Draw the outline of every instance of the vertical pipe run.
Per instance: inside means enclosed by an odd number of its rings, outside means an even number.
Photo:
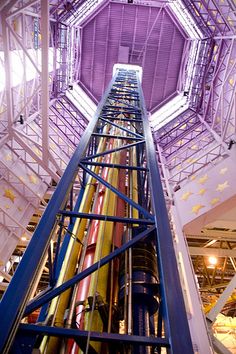
[[[49,143],[49,125],[48,121],[49,111],[49,56],[49,0],[41,0],[41,25],[42,45],[41,43],[42,49],[42,66],[41,79],[42,85],[41,83],[42,91],[41,89],[42,111],[42,156],[44,163],[48,166],[49,151],[48,147]]]
[[[52,325],[65,326],[64,315],[71,302],[71,313],[77,300],[70,297],[71,291],[60,293],[60,285],[72,277],[78,269],[84,269],[94,262],[100,262],[103,257],[107,255],[124,241],[131,240],[148,228],[148,222],[152,222],[151,209],[155,212],[155,220],[157,232],[143,232],[147,237],[133,244],[131,251],[123,252],[119,259],[114,259],[111,267],[108,263],[94,272],[85,282],[81,282],[82,290],[78,297],[79,301],[86,300],[88,305],[83,329],[87,330],[86,339],[84,333],[79,330],[75,341],[83,352],[100,354],[117,353],[149,354],[154,352],[148,338],[156,332],[161,337],[160,323],[164,323],[165,345],[169,345],[168,354],[189,354],[193,353],[187,330],[186,315],[176,274],[178,274],[173,245],[171,241],[168,226],[168,219],[164,211],[163,197],[155,157],[155,151],[151,143],[150,131],[146,117],[141,88],[137,79],[138,74],[133,70],[119,70],[116,81],[109,95],[105,96],[100,112],[97,116],[98,124],[89,127],[89,139],[82,139],[86,148],[81,148],[72,173],[68,172],[72,182],[77,173],[78,161],[82,161],[81,166],[86,171],[84,164],[89,159],[93,161],[91,169],[93,176],[88,179],[79,210],[85,217],[76,219],[73,232],[80,241],[70,240],[57,282],[58,288],[34,301],[38,306],[52,297],[52,293],[60,294],[51,301],[48,318],[53,317]],[[132,344],[121,345],[120,337],[113,335],[108,339],[115,340],[114,344],[90,342],[91,331],[104,332],[122,332],[123,321],[130,336]],[[46,336],[41,347],[44,354],[60,353],[59,340],[51,336],[48,341]],[[106,221],[106,215],[123,216],[135,218],[147,218],[145,223],[131,220],[121,227],[110,221]],[[146,169],[139,169],[146,166],[146,159],[148,164],[149,183],[144,182],[145,192],[140,188],[138,173]],[[144,129],[145,133],[146,145],[142,150],[134,148],[137,139],[130,136],[138,127],[142,146]],[[97,198],[97,179],[101,182],[105,179],[104,196]],[[158,297],[161,293],[161,315],[157,317],[159,327],[154,329],[153,317],[156,315],[159,304]],[[38,238],[44,241],[40,249],[44,255],[48,248],[45,233],[38,233]],[[101,221],[96,222],[96,214],[86,218],[86,213],[102,213],[105,217],[97,218]],[[51,213],[46,210],[44,222],[52,227],[50,220]],[[60,207],[64,208],[66,197],[56,206],[55,215]],[[60,187],[68,197],[69,190],[61,182]],[[107,167],[107,176],[102,174],[103,179],[97,177],[104,171],[103,167]],[[144,192],[147,200],[144,206],[140,194]],[[119,266],[119,295],[117,296],[117,278]],[[73,346],[70,354],[77,354],[77,346]],[[127,202],[119,204],[117,194]],[[91,244],[87,247],[84,237],[85,233]],[[85,258],[81,257],[81,250],[84,241],[84,252]],[[81,160],[81,154],[87,154],[88,159]],[[106,157],[106,149],[114,151]],[[133,335],[141,337],[136,343]],[[126,129],[122,130],[117,127],[118,123]],[[143,130],[140,122],[140,117],[143,117]],[[100,114],[106,121],[98,119]],[[119,180],[123,176],[124,186]],[[31,285],[29,276],[26,283]],[[150,203],[150,193],[152,197],[152,207]],[[65,338],[68,332],[64,327]],[[73,316],[69,322],[73,325]],[[133,204],[139,211],[134,211]],[[116,313],[113,306],[117,304]],[[125,150],[120,149],[125,144]],[[157,257],[159,266],[157,271]],[[158,279],[160,270],[160,284]],[[144,343],[141,338],[146,337]],[[99,168],[104,161],[104,166]],[[90,222],[90,217],[95,218]],[[23,270],[20,263],[19,269]],[[24,297],[25,303],[28,297]]]
[[[71,238],[68,247],[59,277],[57,282],[57,286],[61,285],[65,281],[69,279],[74,275],[78,259],[80,255],[82,242],[83,242],[84,234],[87,222],[86,219],[77,219],[74,226],[72,233],[75,235],[75,239]],[[48,314],[48,319],[51,316],[55,317],[53,323],[57,326],[63,326],[64,320],[65,312],[68,306],[70,294],[70,290],[68,290],[59,297],[54,299],[51,304]],[[89,212],[93,198],[96,188],[96,183],[95,179],[89,176],[88,182],[85,188],[84,194],[82,200],[79,211],[82,212]],[[47,354],[55,354],[55,349],[59,346],[59,342],[58,338],[50,337],[47,346]],[[104,151],[105,145],[105,139],[101,139],[99,144],[98,151],[100,152]],[[44,341],[41,345],[41,350],[45,349],[47,337],[45,337]],[[94,170],[98,172],[99,168],[95,166]],[[77,238],[79,241],[78,243]]]

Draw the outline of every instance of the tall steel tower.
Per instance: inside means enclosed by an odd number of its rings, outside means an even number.
[[[172,237],[166,206],[156,159],[156,155],[145,107],[140,81],[140,71],[138,67],[126,69],[118,67],[94,117],[90,122],[41,220],[18,268],[0,304],[1,331],[0,338],[0,353],[32,353],[33,349],[45,353],[160,353],[163,348],[169,353],[178,354],[192,354],[193,350]],[[49,270],[49,283],[44,291],[37,292],[42,269],[45,265]],[[39,315],[36,321],[31,322],[32,316],[40,308]]]

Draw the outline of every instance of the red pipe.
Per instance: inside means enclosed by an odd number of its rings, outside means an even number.
[[[84,262],[82,270],[86,269],[93,264],[99,226],[100,221],[98,220],[91,221],[91,226],[89,230],[88,239],[88,244],[87,248]],[[82,302],[82,301],[86,300],[90,284],[90,275],[80,282],[78,288],[76,298],[76,303]],[[101,185],[95,207],[94,208],[94,214],[100,214],[103,206],[104,196],[105,191],[106,187]],[[76,307],[76,324],[77,328],[83,329],[84,319],[84,315],[83,311],[85,306],[82,304]],[[67,354],[78,354],[79,348],[76,343],[72,340],[68,340],[67,349]],[[108,168],[104,168],[102,172],[102,178],[106,180],[108,175]],[[111,155],[107,155],[105,161],[107,163],[109,163],[111,159]],[[111,149],[113,144],[113,138],[109,143],[108,149]]]

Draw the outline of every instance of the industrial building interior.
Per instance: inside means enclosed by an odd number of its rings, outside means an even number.
[[[0,308],[0,353],[162,353],[185,354],[236,353],[236,190],[234,186],[236,171],[236,0],[1,0],[0,5],[0,290],[1,297]],[[74,269],[62,280],[61,259],[67,239],[72,240],[78,249],[75,257],[70,256]],[[107,251],[90,239],[90,235],[110,234],[113,239]],[[63,296],[56,291],[76,275],[77,280],[65,306]],[[147,329],[135,325],[139,313],[145,313],[143,302],[151,302]],[[110,253],[112,258],[102,272],[92,270],[93,260],[101,264]],[[139,295],[140,269],[147,283],[148,295]],[[81,275],[88,267],[91,271],[85,280]],[[135,241],[136,246],[127,246],[123,254],[118,250]],[[46,241],[41,251],[39,242],[41,236]],[[155,240],[154,232],[160,233],[160,244]],[[63,324],[56,325],[60,310]],[[147,271],[154,257],[157,264]],[[153,314],[154,308],[160,306],[159,314]],[[29,269],[34,269],[34,275],[28,275]],[[157,231],[153,230],[153,215]],[[99,285],[106,281],[106,289]],[[134,240],[140,236],[141,244]],[[182,289],[179,297],[178,283]],[[162,184],[162,192],[156,175]],[[144,139],[146,148],[141,147]],[[123,264],[124,270],[117,270]],[[84,290],[78,290],[84,283]]]

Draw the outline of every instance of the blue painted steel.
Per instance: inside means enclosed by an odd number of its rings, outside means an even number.
[[[189,354],[193,353],[193,348],[189,329],[188,322],[179,275],[177,263],[166,205],[159,172],[157,164],[155,148],[146,112],[145,105],[140,82],[138,81],[140,96],[140,105],[142,108],[143,123],[146,145],[147,160],[150,176],[150,185],[153,209],[155,216],[157,235],[157,247],[160,281],[160,289],[162,297],[162,304],[164,307],[165,311],[163,315],[164,319],[166,336],[170,338],[171,344],[170,353],[175,354]]]
[[[105,342],[115,342],[127,344],[135,344],[135,343],[152,346],[160,346],[168,348],[170,345],[169,341],[163,338],[157,338],[141,336],[129,335],[100,332],[93,332],[84,331],[77,329],[69,329],[58,327],[42,326],[38,326],[26,324],[21,324],[18,330],[24,333],[36,333],[61,337],[68,338],[83,338],[87,339],[89,335],[90,340],[94,341]]]
[[[83,160],[83,165],[88,165],[97,166],[106,167],[122,169],[132,170],[143,171],[147,171],[149,170],[145,167],[137,166],[126,165],[116,164],[112,164],[101,162],[88,162]]]
[[[60,272],[66,253],[71,237],[71,233],[73,232],[74,224],[76,220],[76,219],[72,217],[72,219],[69,225],[68,230],[65,235],[64,238],[59,254],[58,259],[58,263],[55,268],[55,278],[58,279]],[[83,196],[85,188],[82,184],[78,198],[75,205],[74,211],[76,211],[79,209]]]
[[[155,223],[154,220],[146,219],[134,218],[130,218],[120,217],[107,215],[88,213],[75,212],[65,211],[60,211],[60,214],[67,216],[71,216],[73,217],[89,219],[96,220],[104,220],[108,221],[124,223],[129,224],[136,224],[151,225]]]
[[[60,241],[59,238],[57,244],[58,254],[56,251],[54,262],[53,273],[54,285],[55,285],[60,273],[60,272],[65,256],[71,237],[71,234],[73,230],[75,221],[76,221],[76,218],[71,215],[71,221],[68,228],[68,232],[66,232],[62,245],[60,245]],[[48,307],[49,303],[46,303],[42,308],[39,315],[38,320],[38,322],[42,322],[46,319]],[[82,186],[80,190],[80,192],[76,202],[74,210],[76,211],[78,210],[81,203],[85,188]]]
[[[166,347],[169,354],[191,354],[193,351],[177,266],[169,221],[156,160],[155,150],[147,117],[140,83],[137,79],[134,71],[128,71],[120,70],[118,82],[114,77],[106,92],[94,118],[89,124],[65,172],[40,222],[20,264],[0,304],[0,312],[1,324],[3,329],[0,334],[0,353],[7,353],[17,330],[21,319],[43,305],[45,309],[48,302],[62,293],[144,239],[152,239],[154,233],[156,234],[158,261],[160,277],[161,305],[158,330],[159,338],[151,338],[144,328],[148,325],[146,316],[149,311],[149,320],[152,312],[148,310],[148,306],[142,306],[142,301],[136,301],[134,312],[137,316],[140,323],[137,330],[140,336],[132,336],[109,333],[103,333],[89,332],[90,340],[136,344],[137,351],[141,348],[145,349],[145,345],[155,346],[159,352],[161,347]],[[142,232],[91,266],[56,288],[50,289],[26,306],[32,285],[49,245],[51,233],[56,223],[56,219],[59,215],[71,217],[73,222],[76,217],[134,224],[156,224],[148,229]],[[138,165],[138,181],[145,180],[147,170],[141,166],[144,161],[144,146],[148,165],[149,181],[151,187],[152,209],[155,214],[155,218],[144,207],[148,199],[148,191],[143,198],[139,198],[141,205],[136,203],[84,165],[97,165],[92,159],[136,146]],[[82,213],[64,210],[71,189],[79,167],[99,181],[141,213],[146,218],[140,219]],[[96,153],[98,139],[103,136],[113,136],[100,133],[101,123],[95,131],[97,122],[116,125],[107,119],[125,121],[140,124],[142,120],[145,138],[135,132],[132,137],[123,137],[129,140],[141,140],[134,143],[100,153]],[[88,332],[54,327],[43,327],[21,324],[18,335],[46,334],[60,336],[65,338],[84,339],[88,338]],[[129,94],[118,95],[122,99],[132,100],[135,105],[123,102],[126,105],[114,106],[106,105],[106,99],[109,94],[112,99],[117,100],[117,94],[112,95],[111,90],[115,87],[122,87],[123,91],[128,90]],[[64,245],[60,250],[57,265],[55,269],[55,278],[58,276],[69,237],[69,232]],[[134,293],[139,297],[149,279],[146,273],[143,289],[139,284],[141,273],[135,273],[134,280],[138,277],[138,282],[134,284]],[[161,338],[161,319],[163,319],[165,327],[165,339]],[[117,165],[115,168],[126,168],[132,170],[132,166]],[[135,86],[130,90],[125,87],[127,82]],[[102,164],[100,166],[114,168],[113,164]],[[126,118],[119,118],[115,116],[124,113]],[[152,290],[148,283],[148,294],[152,294]],[[132,120],[126,117],[133,115]],[[84,156],[89,151],[90,155]]]
[[[122,147],[116,147],[118,148],[114,149],[107,150],[103,152],[91,155],[89,155],[85,157],[81,160],[81,162],[85,161],[98,157],[104,156],[108,154],[130,148],[135,146],[139,144],[144,144],[145,142],[146,141],[143,140],[133,143],[121,146]]]
[[[101,177],[86,167],[81,163],[79,165],[88,173],[116,194],[122,199],[128,203],[136,209],[146,217],[146,218],[151,219],[153,218],[153,215],[152,215],[145,209],[140,205],[138,204],[114,187],[109,183]]]
[[[97,270],[104,265],[108,263],[113,259],[118,256],[122,253],[130,248],[134,245],[141,240],[143,240],[151,234],[155,230],[155,226],[153,226],[148,229],[142,232],[129,241],[106,256],[99,261],[95,263],[91,266],[56,288],[51,290],[36,300],[32,300],[25,310],[24,316],[26,316],[35,310],[40,307],[45,303],[49,301],[71,287],[78,282],[85,278],[92,273]]]
[[[143,137],[139,138],[141,137],[136,138],[138,137],[131,137],[119,135],[106,134],[98,133],[93,133],[92,136],[105,137],[118,139],[129,140],[138,141],[143,140]]]
[[[115,79],[114,77],[106,91],[104,98],[99,105],[95,115],[88,125],[73,156],[72,157],[45,211],[19,265],[0,303],[0,311],[1,325],[4,330],[1,330],[0,343],[0,353],[8,353],[13,340],[30,294],[32,284],[47,251],[50,241],[50,234],[55,224],[56,216],[59,210],[63,209],[69,195],[73,180],[75,179],[78,169],[78,164],[83,156],[88,145],[92,134],[96,125],[98,118],[106,98],[108,95]]]
[[[108,119],[105,119],[100,117],[99,120],[101,120],[106,123],[110,124],[120,129],[121,130],[122,130],[138,138],[143,138],[143,135],[139,134],[136,133],[131,131],[128,129],[126,129],[126,128],[119,125],[113,122]],[[132,119],[130,119],[130,122],[136,122],[136,120]],[[117,120],[120,118],[116,118]]]
[[[101,115],[100,118],[105,116],[108,120],[109,118],[109,122],[111,120],[116,120],[128,122],[142,123],[142,120],[141,119],[133,118],[120,118],[120,117],[118,118],[113,115],[114,116],[105,115]],[[137,117],[137,114],[136,115]]]

